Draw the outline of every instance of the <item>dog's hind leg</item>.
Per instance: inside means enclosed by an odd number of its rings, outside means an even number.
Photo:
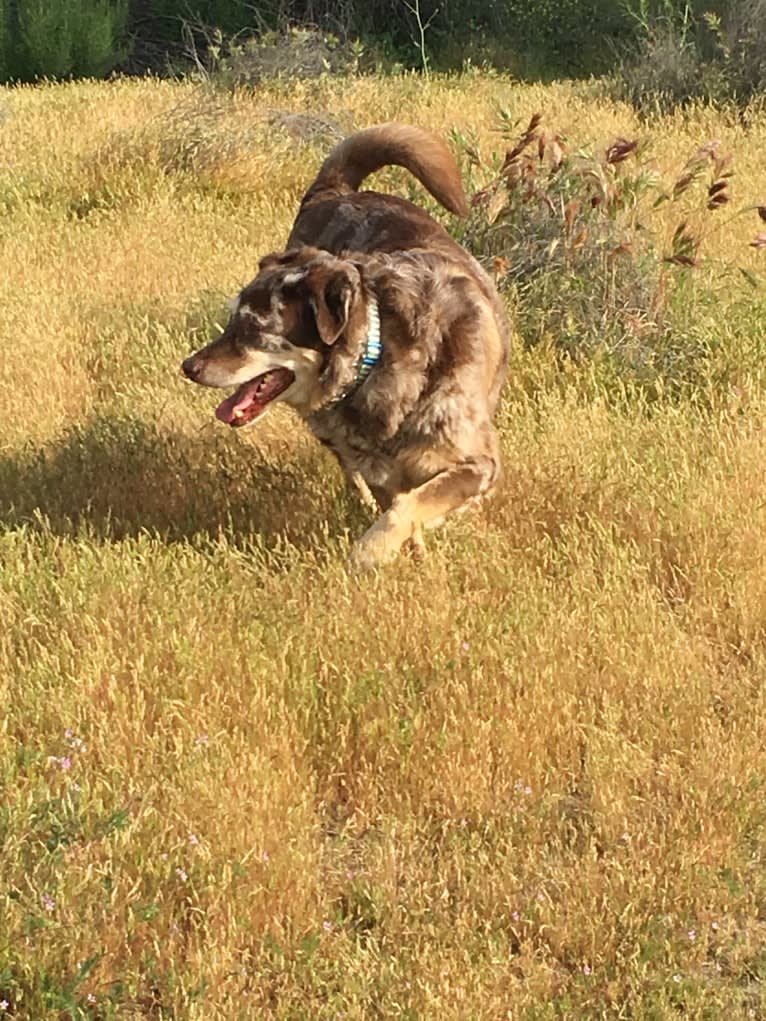
[[[425,559],[426,553],[426,547],[421,526],[417,526],[413,533],[403,546],[405,550],[417,563],[421,563]]]
[[[500,474],[499,460],[492,456],[486,455],[473,458],[441,472],[420,486],[396,496],[390,507],[371,527],[357,543],[352,552],[352,562],[355,567],[365,569],[385,562],[393,558],[409,539],[416,548],[422,549],[422,529],[439,524],[444,516],[485,495],[494,485]]]

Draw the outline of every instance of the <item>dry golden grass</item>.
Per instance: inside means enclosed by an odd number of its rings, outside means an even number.
[[[433,539],[423,568],[404,561],[364,581],[347,575],[343,555],[366,521],[331,462],[287,413],[275,412],[245,439],[213,423],[215,396],[183,385],[176,368],[266,251],[283,244],[300,194],[322,157],[321,142],[299,143],[269,122],[276,109],[331,115],[344,129],[396,117],[443,131],[472,128],[487,151],[494,146],[495,106],[510,105],[523,122],[537,109],[575,141],[601,143],[640,132],[631,110],[598,104],[564,84],[544,89],[477,77],[314,83],[211,102],[186,85],[138,81],[2,91],[0,273],[0,698],[0,1013],[16,1018],[345,1019],[752,1018],[766,1017],[766,500],[766,401],[761,384],[764,299],[726,282],[699,314],[715,343],[702,392],[674,402],[623,395],[597,364],[559,367],[549,350],[515,351],[500,417],[508,477],[502,494],[480,516],[456,520]],[[712,135],[735,154],[737,204],[764,200],[766,121],[746,128],[703,110],[651,125],[656,161],[669,172]],[[716,240],[716,256],[758,270],[747,227],[734,224]],[[384,183],[417,193],[401,174],[387,172]]]

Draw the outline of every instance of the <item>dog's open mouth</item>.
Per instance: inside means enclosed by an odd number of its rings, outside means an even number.
[[[294,381],[295,375],[291,370],[279,367],[261,374],[243,384],[217,407],[215,414],[219,420],[233,427],[242,426],[252,421],[264,412],[267,406],[288,388]]]

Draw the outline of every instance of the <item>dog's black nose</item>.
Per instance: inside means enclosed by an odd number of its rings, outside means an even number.
[[[197,381],[198,378],[201,371],[201,363],[197,360],[195,356],[190,356],[183,361],[181,366],[182,370],[186,377],[193,381]]]

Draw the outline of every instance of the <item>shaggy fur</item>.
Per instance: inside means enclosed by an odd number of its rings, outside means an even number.
[[[239,388],[219,406],[217,417],[234,426],[255,421],[274,400],[287,401],[307,422],[315,435],[335,453],[346,475],[368,505],[383,512],[354,548],[354,562],[365,567],[388,560],[407,542],[422,550],[422,529],[487,494],[501,474],[498,445],[492,419],[506,371],[508,346],[505,312],[491,282],[478,263],[425,212],[402,198],[355,190],[366,176],[388,163],[407,167],[446,208],[461,214],[468,208],[455,161],[444,143],[417,128],[393,124],[367,129],[345,140],[332,151],[304,197],[285,252],[262,259],[257,276],[239,295],[223,335],[183,362],[185,375],[202,385]],[[383,354],[367,378],[357,384],[357,372],[368,334],[371,303],[378,305]]]

